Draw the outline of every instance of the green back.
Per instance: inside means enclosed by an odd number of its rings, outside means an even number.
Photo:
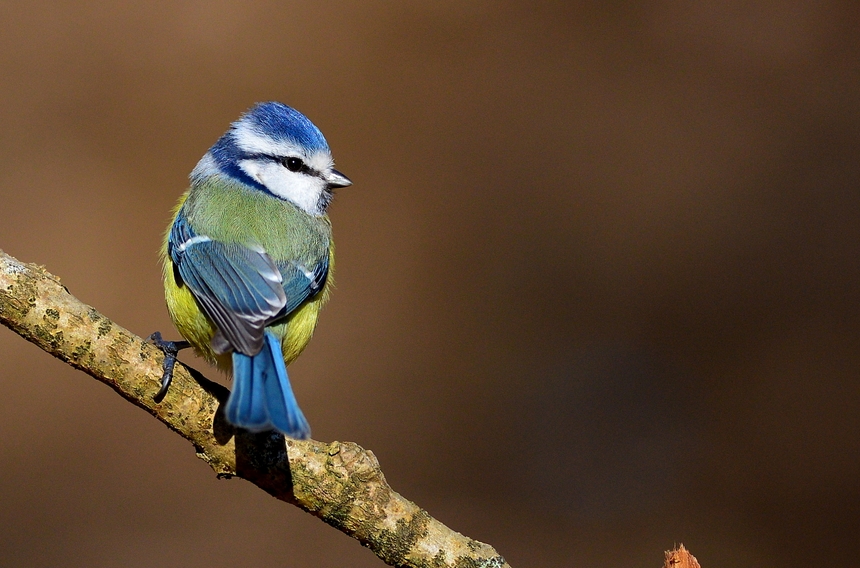
[[[182,210],[195,232],[206,235],[218,241],[261,246],[273,260],[297,260],[309,266],[324,257],[329,249],[331,238],[331,226],[327,215],[313,217],[291,203],[240,184],[220,178],[192,186]]]

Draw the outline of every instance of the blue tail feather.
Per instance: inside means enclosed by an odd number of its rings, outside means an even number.
[[[254,357],[233,352],[233,374],[234,386],[226,405],[226,418],[233,424],[254,432],[270,430],[274,429],[292,438],[305,439],[310,437],[310,428],[299,407],[290,384],[279,341],[271,332],[266,331],[263,349]]]

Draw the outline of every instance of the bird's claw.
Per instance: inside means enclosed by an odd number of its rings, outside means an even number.
[[[161,380],[161,387],[153,398],[156,403],[160,403],[166,395],[172,380],[174,368],[177,359],[177,355],[180,350],[190,347],[190,343],[186,341],[167,341],[162,338],[160,332],[156,331],[147,338],[147,341],[151,343],[158,348],[164,353],[163,370],[163,374]]]

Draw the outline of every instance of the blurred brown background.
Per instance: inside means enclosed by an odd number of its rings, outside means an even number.
[[[376,452],[392,486],[456,530],[494,545],[515,566],[659,566],[663,550],[683,541],[706,567],[784,567],[856,563],[860,530],[860,42],[858,9],[850,2],[769,2],[518,3],[436,1],[421,2],[125,2],[0,4],[0,208],[0,247],[24,261],[43,263],[79,297],[141,336],[157,329],[176,337],[164,308],[156,253],[170,212],[197,160],[238,115],[256,101],[278,99],[303,111],[322,129],[354,187],[341,191],[331,210],[338,248],[336,293],[308,350],[290,372],[318,440],[353,440]],[[218,481],[189,445],[105,387],[0,328],[0,562],[3,566],[382,566],[355,541],[240,480]],[[188,354],[184,359],[214,377],[216,373]]]

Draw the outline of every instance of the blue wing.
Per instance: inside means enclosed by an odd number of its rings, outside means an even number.
[[[285,313],[290,313],[304,301],[314,296],[323,289],[328,275],[329,265],[328,255],[310,269],[301,263],[293,261],[277,263],[284,280],[283,285],[287,300],[285,307]]]
[[[263,345],[263,331],[266,325],[282,312],[287,302],[280,271],[268,255],[263,250],[255,250],[244,246],[214,241],[205,236],[196,235],[181,215],[173,226],[169,240],[168,252],[182,281],[187,285],[205,313],[215,324],[231,349],[250,355],[258,353]],[[223,348],[216,351],[227,351]]]

